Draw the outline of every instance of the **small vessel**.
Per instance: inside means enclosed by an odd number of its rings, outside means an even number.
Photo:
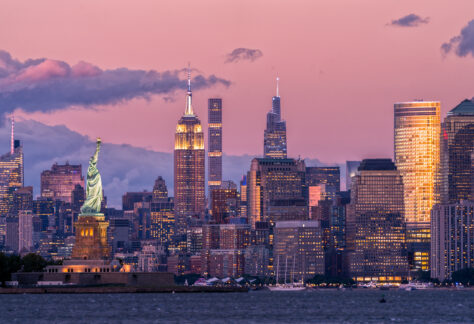
[[[401,284],[398,289],[407,290],[405,291],[422,290],[432,288],[433,288],[433,284],[429,282],[418,282],[412,281],[414,282],[410,282],[407,284]]]
[[[375,282],[371,281],[369,283],[361,284],[360,287],[363,288],[368,288],[373,289],[377,288],[377,284]]]
[[[306,290],[306,288],[303,282],[299,283],[291,282],[293,283],[287,283],[286,280],[288,261],[286,257],[285,270],[285,279],[283,284],[278,283],[279,281],[279,255],[278,257],[277,266],[276,281],[277,283],[273,286],[268,286],[267,288],[271,291],[301,291]],[[293,278],[295,263],[295,259],[293,259],[293,267],[292,280],[293,282]]]
[[[306,287],[304,285],[296,283],[286,283],[284,284],[278,284],[274,286],[268,286],[268,289],[271,291],[301,291],[306,290]]]

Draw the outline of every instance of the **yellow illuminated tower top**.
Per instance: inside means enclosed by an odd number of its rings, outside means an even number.
[[[186,98],[186,107],[185,112],[183,116],[179,121],[177,125],[175,137],[175,150],[202,149],[204,149],[204,136],[200,122],[200,121],[194,113],[192,106],[192,98],[191,83],[190,72],[188,69],[188,88]]]

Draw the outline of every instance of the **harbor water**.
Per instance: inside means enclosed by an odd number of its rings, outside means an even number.
[[[257,291],[246,293],[235,293],[117,294],[48,294],[0,295],[0,323],[197,323],[429,323],[474,323],[474,289],[454,290],[442,289],[420,290],[414,291],[358,289],[344,291],[329,289],[323,289],[315,291],[285,292]],[[382,298],[386,299],[386,303],[379,303]]]

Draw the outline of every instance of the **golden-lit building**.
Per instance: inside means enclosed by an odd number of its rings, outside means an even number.
[[[405,234],[403,181],[400,173],[390,159],[370,159],[362,161],[359,170],[359,174],[353,177],[351,195],[351,201],[348,207],[346,223],[346,244],[350,257],[350,273],[353,279],[359,282],[375,281],[380,282],[400,282],[408,278],[409,273]]]
[[[394,106],[394,151],[395,163],[403,178],[405,207],[405,219],[407,223],[407,239],[411,270],[429,270],[430,221],[430,214],[432,206],[440,201],[437,192],[437,187],[439,183],[440,155],[440,101],[414,101],[397,103]]]
[[[205,160],[204,137],[200,121],[193,111],[192,104],[192,97],[190,77],[188,73],[188,87],[185,113],[179,121],[176,129],[175,138],[174,161],[174,196],[177,233],[185,234],[187,221],[189,218],[202,216],[205,206]]]
[[[78,221],[75,222],[76,235],[75,236],[76,240],[72,252],[72,260],[108,260],[110,257],[110,252],[107,234],[107,230],[109,222],[105,221],[105,217],[99,214],[94,216],[86,215],[80,215]]]

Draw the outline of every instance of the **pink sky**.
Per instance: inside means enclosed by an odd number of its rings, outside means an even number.
[[[265,116],[271,106],[271,97],[275,92],[275,76],[279,74],[283,117],[287,122],[289,156],[318,158],[325,162],[338,162],[369,157],[393,156],[393,103],[421,98],[428,100],[441,100],[442,116],[462,100],[472,97],[474,59],[470,57],[460,58],[451,53],[444,58],[439,47],[458,33],[474,16],[474,0],[442,1],[359,0],[321,1],[148,1],[2,1],[0,8],[0,48],[9,52],[19,60],[42,57],[64,61],[72,65],[84,60],[104,69],[126,68],[163,71],[184,68],[190,60],[192,66],[207,75],[214,74],[234,83],[228,88],[218,86],[210,89],[193,92],[193,106],[205,127],[207,120],[207,97],[218,96],[224,99],[224,153],[262,155]],[[94,110],[76,107],[53,113],[16,114],[52,125],[63,124],[75,131],[95,137],[100,135],[104,141],[129,144],[166,152],[172,151],[175,126],[185,107],[185,91],[174,93],[175,102],[165,102],[161,96],[155,96],[149,101],[138,99],[112,106],[101,106]],[[239,47],[262,50],[264,56],[252,62],[224,63],[226,54]],[[429,18],[429,23],[413,28],[388,26],[387,24],[410,13]]]

